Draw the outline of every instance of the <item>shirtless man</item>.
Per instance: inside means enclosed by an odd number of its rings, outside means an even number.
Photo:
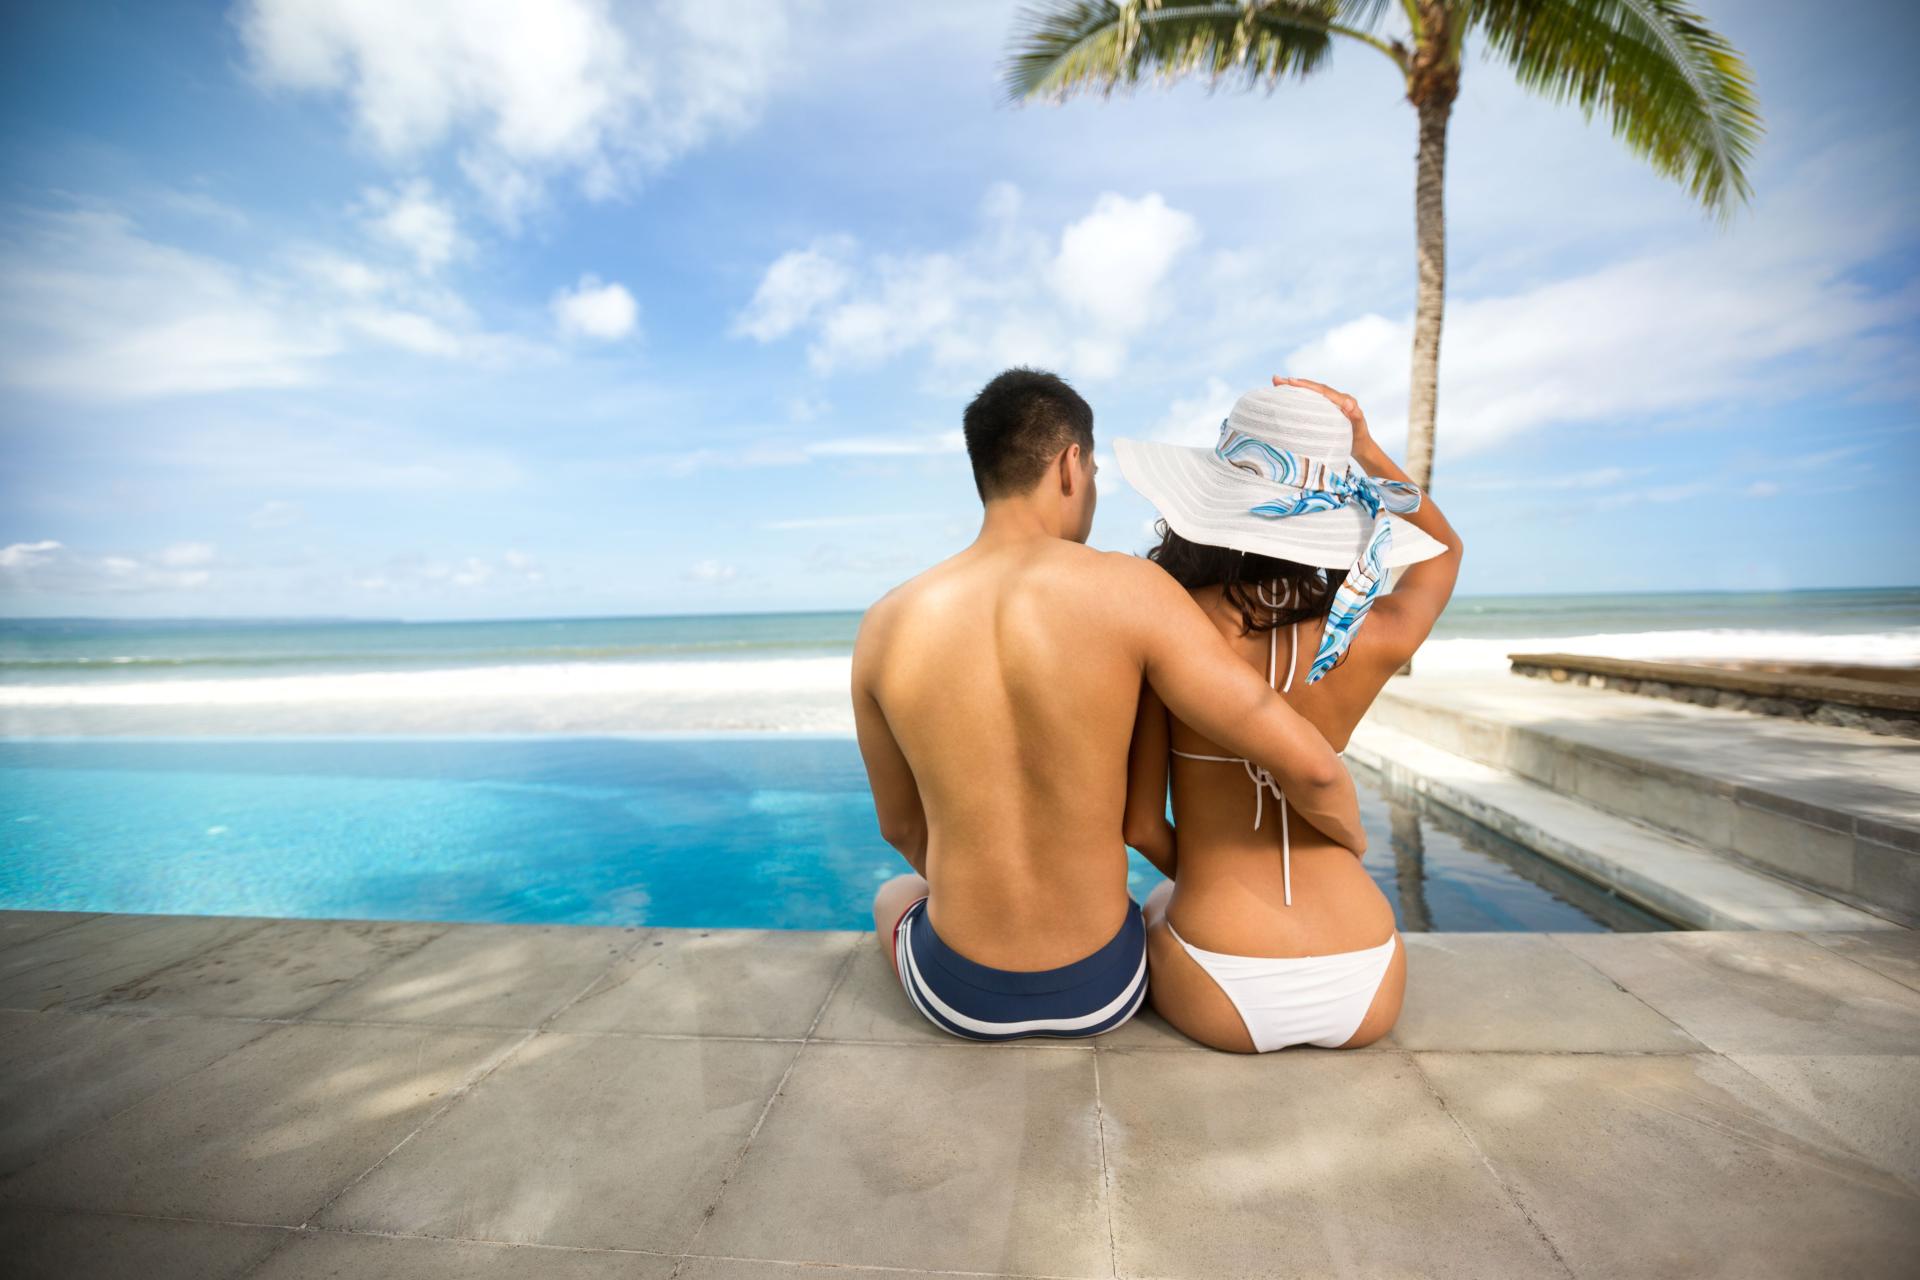
[[[1182,722],[1271,771],[1302,818],[1356,854],[1366,848],[1352,780],[1323,737],[1236,654],[1183,588],[1146,559],[1086,548],[1095,508],[1092,410],[1067,384],[1049,373],[1013,368],[990,382],[964,412],[964,435],[986,517],[972,545],[888,593],[866,613],[854,647],[852,689],[857,732],[883,836],[915,870],[881,885],[874,902],[875,930],[914,1006],[943,1030],[972,1039],[1096,1035],[1132,1017],[1146,992],[1145,931],[1140,908],[1129,896],[1122,826],[1136,708],[1144,682]]]

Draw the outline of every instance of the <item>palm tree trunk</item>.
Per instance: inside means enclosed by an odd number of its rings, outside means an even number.
[[[1445,296],[1445,218],[1443,194],[1447,129],[1452,103],[1450,94],[1435,94],[1418,104],[1419,128],[1416,191],[1416,239],[1418,278],[1412,353],[1406,470],[1422,489],[1430,488],[1433,464],[1439,354]]]
[[[1416,185],[1416,245],[1418,273],[1408,412],[1407,472],[1422,490],[1430,490],[1434,455],[1439,350],[1445,298],[1445,237],[1444,184],[1447,125],[1458,88],[1458,67],[1444,51],[1450,48],[1447,24],[1450,15],[1443,5],[1423,5],[1421,11],[1426,31],[1409,71],[1409,97],[1418,112],[1419,132]],[[1396,674],[1411,675],[1410,658]]]

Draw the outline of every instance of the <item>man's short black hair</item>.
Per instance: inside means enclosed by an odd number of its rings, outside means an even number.
[[[1076,441],[1089,456],[1093,448],[1093,413],[1088,403],[1063,380],[1050,372],[1017,366],[998,375],[979,392],[963,414],[964,435],[978,491],[983,501],[1031,491],[1060,451]]]

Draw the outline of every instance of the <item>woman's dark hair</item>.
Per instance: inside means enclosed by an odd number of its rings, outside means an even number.
[[[1188,590],[1219,585],[1226,600],[1239,610],[1246,634],[1325,616],[1345,576],[1345,570],[1316,568],[1288,560],[1190,541],[1176,534],[1162,518],[1153,526],[1162,541],[1146,555]],[[1278,609],[1261,603],[1258,592],[1263,585],[1278,583]]]

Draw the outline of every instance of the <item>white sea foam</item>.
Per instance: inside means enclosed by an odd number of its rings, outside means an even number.
[[[1509,653],[1562,653],[1630,659],[1684,661],[1712,660],[1830,662],[1871,665],[1920,665],[1920,628],[1886,632],[1827,635],[1799,631],[1704,629],[1588,634],[1584,635],[1520,638],[1449,638],[1428,640],[1413,660],[1416,672],[1495,672],[1509,669]]]
[[[369,672],[132,681],[111,683],[0,686],[0,707],[207,707],[288,704],[476,701],[585,697],[657,700],[664,703],[751,700],[764,704],[790,698],[812,702],[824,695],[844,696],[850,680],[849,656],[714,661],[548,663],[398,672]],[[1883,665],[1920,664],[1920,629],[1833,636],[1778,630],[1689,630],[1535,637],[1431,639],[1415,656],[1415,671],[1431,673],[1493,672],[1508,669],[1508,654],[1557,652],[1626,658],[1820,661]]]
[[[338,673],[0,687],[0,737],[114,734],[279,734],[696,732],[852,732],[849,656],[714,661],[652,661],[522,664],[422,671]],[[1414,660],[1415,678],[1502,673],[1515,652],[1564,652],[1651,659],[1765,659],[1920,665],[1920,628],[1877,633],[1825,635],[1779,630],[1701,630],[1500,638],[1431,639]]]
[[[850,678],[850,658],[843,656],[715,662],[556,663],[398,672],[373,672],[137,681],[108,684],[0,686],[0,706],[231,706],[344,702],[415,702],[592,696],[657,698],[663,701],[846,694]]]

